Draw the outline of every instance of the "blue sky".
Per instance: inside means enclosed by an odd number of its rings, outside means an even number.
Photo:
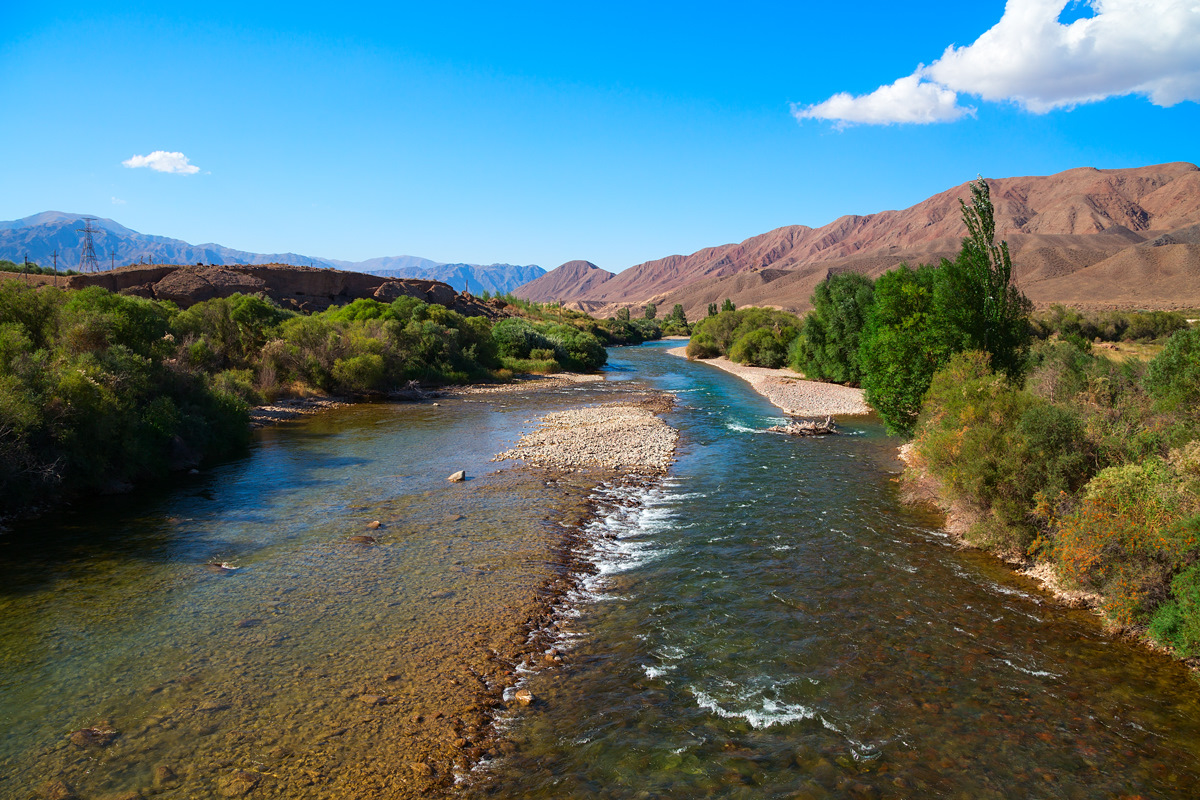
[[[203,11],[146,4],[3,3],[0,16],[0,220],[51,209],[110,217],[138,231],[262,252],[286,251],[351,260],[404,253],[445,261],[536,263],[548,268],[578,257],[615,271],[645,260],[738,240],[787,224],[823,225],[842,215],[905,207],[971,178],[1052,173],[1081,165],[1111,168],[1200,159],[1200,14],[1188,0],[1151,0],[1163,13],[1128,16],[1132,0],[1071,3],[1052,25],[1065,0],[972,3],[744,4],[520,4],[393,5],[204,3]]]

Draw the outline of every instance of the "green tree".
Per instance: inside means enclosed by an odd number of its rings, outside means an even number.
[[[616,319],[620,321],[628,322],[630,319],[630,309],[627,307],[622,307],[617,310]]]
[[[935,373],[947,355],[944,343],[935,326],[934,313],[934,291],[936,269],[922,264],[916,271],[903,264],[898,268],[888,272],[875,281],[874,299],[861,342],[859,355],[865,399],[879,414],[892,433],[911,433],[921,407],[922,399]]]
[[[993,367],[1015,378],[1021,373],[1031,339],[1031,330],[1028,319],[1033,304],[1012,284],[1012,263],[1006,241],[995,244],[995,219],[987,182],[981,178],[970,184],[971,203],[960,200],[961,216],[969,232],[955,261],[942,260],[935,292],[936,315],[948,348],[953,352],[979,350],[990,354]]]
[[[793,366],[810,378],[857,385],[861,380],[861,368],[859,360],[860,341],[873,300],[874,282],[869,278],[856,272],[846,272],[831,276],[816,287],[812,296],[813,311],[805,318],[801,336],[795,340],[791,352]]]
[[[655,303],[650,302],[645,306],[644,315],[644,319],[651,320],[655,319],[657,311]]]
[[[683,305],[676,302],[674,305],[669,319],[674,321],[679,324],[685,326],[687,325],[687,321]]]
[[[707,311],[707,316],[712,317],[718,315],[718,305],[714,302],[708,304]]]
[[[723,303],[721,307],[721,311],[729,311],[731,312],[735,310],[735,306],[731,299],[726,298]]]

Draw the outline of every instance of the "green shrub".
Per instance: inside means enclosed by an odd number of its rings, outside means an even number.
[[[331,375],[339,392],[362,393],[377,391],[384,388],[387,373],[383,357],[375,352],[335,360],[331,371]]]
[[[1162,352],[1150,362],[1145,378],[1145,386],[1150,395],[1156,399],[1161,407],[1170,410],[1178,409],[1193,413],[1200,412],[1200,327],[1174,333],[1168,341]]]
[[[1106,613],[1120,625],[1132,625],[1142,620],[1164,597],[1169,577],[1200,555],[1200,519],[1194,516],[1200,509],[1200,481],[1193,472],[1200,469],[1200,441],[1173,453],[1169,459],[1151,458],[1142,463],[1106,468],[1087,484],[1081,504],[1057,521],[1055,555],[1061,574],[1070,582],[1103,593]]]
[[[1172,646],[1183,657],[1200,656],[1200,564],[1194,564],[1176,575],[1171,582],[1171,599],[1161,604],[1154,614],[1149,625],[1149,635],[1157,642]],[[1200,527],[1200,520],[1192,520],[1193,524]]]
[[[498,321],[493,327],[491,335],[500,358],[513,358],[524,359],[529,358],[532,349],[554,349],[554,343],[535,329],[532,324],[522,318],[512,317]]]
[[[503,368],[517,374],[529,373],[534,374],[551,374],[562,371],[558,361],[552,358],[543,360],[537,359],[520,359],[503,357],[501,361]]]
[[[715,358],[721,355],[720,349],[712,334],[706,331],[701,331],[693,334],[686,348],[686,354],[688,358],[697,359]]]
[[[556,357],[564,366],[572,370],[589,372],[597,370],[607,362],[607,351],[597,337],[585,331],[565,325],[555,325],[546,328],[544,334],[546,339],[553,343]],[[531,348],[530,353],[531,359],[533,350],[538,348]]]
[[[787,359],[787,345],[770,330],[760,328],[749,332],[737,339],[729,349],[729,359],[739,363],[770,368],[778,368],[783,366]]]

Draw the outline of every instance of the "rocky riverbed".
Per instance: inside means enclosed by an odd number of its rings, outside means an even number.
[[[497,455],[495,460],[520,459],[530,466],[563,469],[604,469],[636,474],[663,474],[670,467],[679,434],[656,415],[670,410],[674,399],[668,394],[652,393],[633,400],[555,412],[543,416],[535,430],[522,436],[516,447]]]

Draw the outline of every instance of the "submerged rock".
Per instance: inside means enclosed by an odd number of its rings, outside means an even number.
[[[174,768],[169,765],[163,764],[156,766],[153,775],[153,786],[157,789],[165,788],[172,785],[178,781],[178,776]]]
[[[117,731],[110,728],[107,723],[103,722],[96,726],[75,731],[70,734],[69,739],[73,744],[81,748],[100,747],[106,746],[116,739],[119,735]]]
[[[513,696],[516,701],[525,706],[531,705],[536,699],[531,691],[523,688],[516,691]]]
[[[218,780],[217,789],[218,793],[225,797],[241,797],[250,793],[260,781],[260,777],[255,773],[245,770],[235,770],[233,773]]]
[[[72,788],[65,781],[59,780],[54,781],[49,781],[41,785],[37,792],[37,796],[43,800],[76,800],[77,796]]]

